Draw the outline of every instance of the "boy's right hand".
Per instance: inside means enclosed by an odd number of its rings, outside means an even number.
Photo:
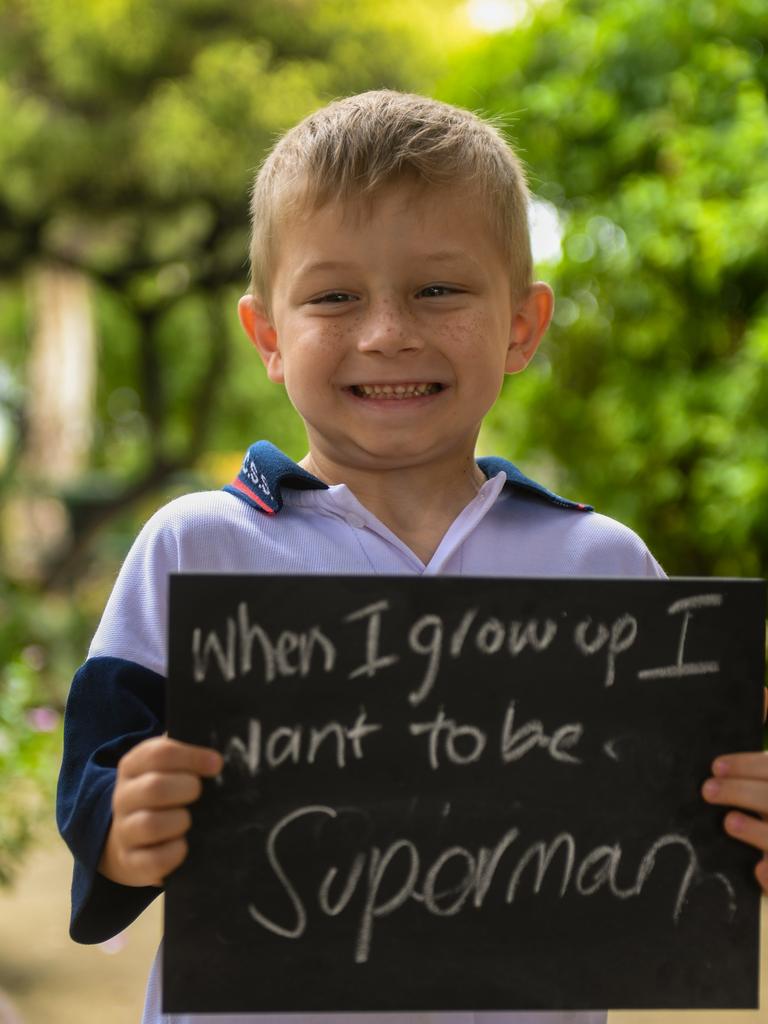
[[[191,815],[186,806],[198,799],[202,791],[202,777],[215,777],[223,769],[223,758],[217,751],[173,740],[164,735],[140,742],[119,760],[112,803],[113,818],[98,868],[100,873],[114,882],[129,886],[162,886],[164,878],[183,862],[187,854],[186,834],[191,824]]]

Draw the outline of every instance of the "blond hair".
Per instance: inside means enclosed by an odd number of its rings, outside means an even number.
[[[422,96],[379,89],[337,100],[313,113],[283,135],[268,154],[256,176],[251,193],[251,290],[269,309],[271,280],[281,219],[300,212],[317,210],[334,199],[344,202],[373,197],[386,186],[402,178],[430,185],[459,185],[475,189],[484,204],[510,268],[510,282],[515,294],[524,291],[532,282],[532,260],[527,218],[529,195],[522,164],[495,125],[466,110]]]

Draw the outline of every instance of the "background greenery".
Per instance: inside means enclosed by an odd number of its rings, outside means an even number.
[[[254,168],[278,132],[333,96],[383,86],[419,91],[501,117],[530,170],[537,208],[559,225],[560,249],[538,268],[559,297],[549,340],[525,375],[510,379],[481,439],[484,450],[506,455],[551,486],[626,522],[643,535],[670,574],[764,575],[768,550],[768,200],[767,21],[761,0],[542,0],[511,28],[487,34],[468,21],[468,3],[437,0],[252,0],[225,4],[212,0],[0,0],[0,549],[4,563],[0,606],[0,881],[9,879],[36,817],[48,810],[61,740],[60,716],[69,680],[86,647],[121,558],[144,517],[174,492],[223,483],[235,473],[246,444],[266,435],[299,458],[304,434],[280,390],[267,382],[235,320],[234,307],[246,284],[247,192]],[[87,277],[98,346],[87,455],[70,474],[52,473],[43,456],[30,454],[35,414],[29,354],[45,291],[31,286],[39,269],[54,266]]]

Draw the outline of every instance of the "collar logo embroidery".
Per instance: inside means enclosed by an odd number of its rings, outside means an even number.
[[[327,485],[302,468],[270,442],[260,441],[251,446],[246,454],[239,474],[231,484],[226,485],[223,489],[258,510],[269,515],[279,512],[283,505],[282,487],[298,489],[326,489]],[[525,475],[508,460],[497,457],[487,457],[476,460],[486,477],[490,478],[501,471],[506,475],[507,486],[561,508],[584,512],[593,512],[593,507],[561,497]]]
[[[266,497],[271,498],[273,497],[267,480],[254,461],[249,452],[246,456],[243,463],[241,471],[251,485],[259,489]]]
[[[239,474],[231,484],[227,484],[223,489],[263,513],[270,515],[276,514],[282,507],[282,487],[304,489],[326,489],[327,485],[303,469],[272,444],[265,441],[258,441],[248,449]]]

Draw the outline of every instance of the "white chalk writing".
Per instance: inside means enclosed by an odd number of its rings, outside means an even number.
[[[515,729],[516,702],[512,701],[508,706],[502,729],[501,740],[501,756],[504,763],[520,760],[530,751],[538,747],[545,749],[554,760],[574,764],[581,763],[580,759],[567,751],[580,741],[583,735],[583,725],[577,722],[562,725],[549,737],[544,731],[543,723],[537,719],[530,720]]]
[[[616,656],[630,649],[636,640],[638,627],[636,619],[627,613],[614,620],[610,627],[599,621],[594,628],[594,634],[590,639],[588,633],[593,622],[589,616],[577,624],[574,630],[573,639],[576,647],[584,656],[592,656],[606,647],[606,672],[603,686],[610,687],[615,683],[616,663]]]
[[[366,635],[366,659],[364,663],[349,673],[349,678],[353,679],[362,675],[371,678],[380,670],[398,662],[400,656],[393,654],[381,657],[378,652],[380,639],[382,613],[389,609],[389,601],[383,600],[373,603],[344,617],[344,622],[355,622],[361,619],[368,619]]]
[[[268,684],[278,677],[307,676],[314,670],[316,650],[320,652],[322,659],[321,671],[328,673],[333,670],[336,658],[336,647],[318,625],[301,632],[282,630],[274,641],[260,624],[251,622],[248,604],[240,602],[237,609],[237,618],[228,617],[226,621],[226,640],[222,640],[214,629],[204,635],[201,627],[194,628],[192,636],[193,678],[197,683],[207,680],[212,656],[224,681],[230,681],[238,676],[247,675],[254,669],[254,646],[257,641],[260,654],[259,664],[263,678]]]
[[[368,722],[366,709],[362,707],[353,724],[347,726],[337,721],[331,721],[319,726],[309,727],[303,724],[281,726],[265,731],[259,718],[248,718],[247,740],[232,734],[221,748],[216,732],[211,735],[211,745],[223,753],[225,763],[243,768],[251,776],[257,776],[264,766],[273,770],[286,762],[314,764],[323,750],[331,749],[330,756],[340,770],[347,766],[348,747],[354,759],[363,759],[363,740],[370,735],[381,730],[382,725]]]
[[[340,874],[337,864],[327,868],[317,893],[317,904],[323,915],[336,916],[349,907],[355,890],[362,884],[363,889],[354,938],[353,959],[359,965],[369,960],[376,923],[392,915],[409,900],[413,900],[432,916],[445,917],[457,915],[469,904],[479,911],[494,890],[495,879],[513,845],[521,838],[518,827],[507,828],[494,846],[474,849],[456,843],[442,850],[431,860],[425,858],[414,840],[401,836],[382,848],[375,845],[356,853],[337,901],[330,903],[330,888]],[[665,833],[650,841],[634,870],[623,865],[625,855],[620,842],[599,844],[580,852],[574,835],[564,830],[549,840],[537,839],[525,846],[507,866],[506,884],[496,898],[512,905],[523,884],[536,896],[553,880],[559,899],[571,892],[585,898],[604,890],[621,901],[640,897],[664,849],[682,851],[677,878],[670,894],[669,918],[677,923],[694,886],[709,879],[721,882],[726,894],[726,917],[731,918],[734,908],[732,886],[720,873],[703,873],[690,838],[680,833]],[[278,840],[290,825],[317,814],[337,819],[339,811],[326,805],[307,805],[284,816],[271,828],[265,843],[266,858],[289,904],[291,917],[282,923],[260,911],[252,901],[248,904],[249,916],[263,928],[283,938],[296,939],[304,935],[308,925],[307,903],[284,868],[278,853]],[[461,861],[463,869],[460,882],[442,890],[438,884],[442,872],[451,861]],[[630,872],[631,884],[621,885],[618,877],[620,868]]]
[[[694,609],[718,607],[723,604],[723,595],[716,593],[708,593],[681,599],[672,603],[666,611],[670,616],[684,612],[680,633],[676,660],[674,664],[638,671],[638,679],[678,678],[694,675],[714,674],[720,671],[719,661],[685,662],[684,657],[688,628]]]

